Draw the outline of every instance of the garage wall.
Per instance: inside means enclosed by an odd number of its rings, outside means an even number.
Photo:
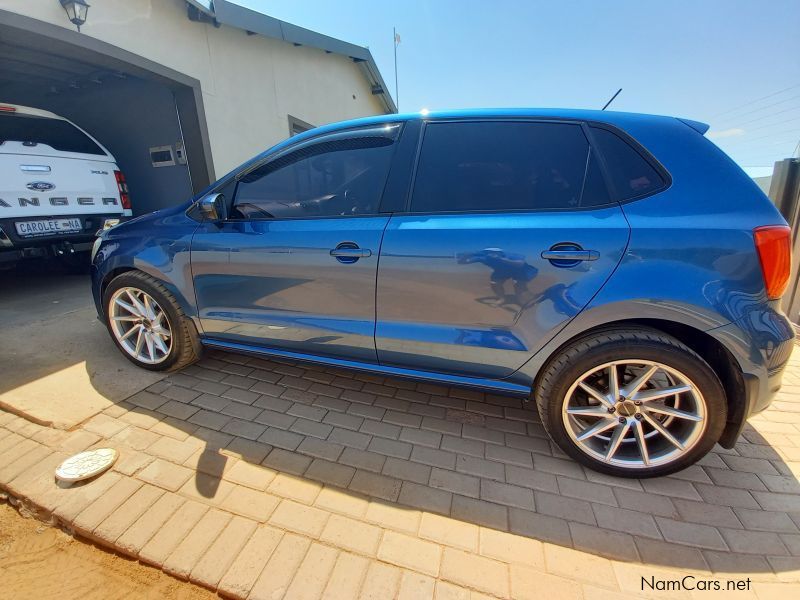
[[[287,114],[315,125],[351,118],[384,113],[383,108],[356,64],[347,57],[259,36],[248,36],[245,31],[223,26],[219,28],[188,20],[184,0],[105,0],[91,3],[87,23],[81,28],[81,32],[174,69],[200,81],[215,171],[219,177],[250,157],[289,135]],[[57,1],[2,0],[0,7],[65,28],[74,29]]]
[[[5,98],[5,101],[46,109],[71,120],[101,142],[114,156],[128,183],[135,216],[180,203],[192,196],[192,190],[188,167],[184,165],[154,168],[151,163],[148,151],[150,147],[175,144],[181,137],[173,94],[168,88],[154,83],[134,79],[118,80],[110,79],[101,86],[84,90],[68,91],[58,95]]]

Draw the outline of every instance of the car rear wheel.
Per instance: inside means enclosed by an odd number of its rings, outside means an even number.
[[[727,406],[724,390],[716,374],[700,356],[676,339],[656,330],[638,328],[599,331],[573,342],[552,359],[544,369],[535,393],[544,426],[563,451],[588,467],[612,475],[628,477],[651,477],[665,475],[687,467],[705,455],[719,439],[725,424]]]
[[[118,276],[111,281],[104,294],[105,319],[107,327],[116,345],[131,362],[146,369],[157,371],[177,370],[197,360],[196,334],[192,323],[185,315],[172,294],[158,281],[144,273],[133,271]]]

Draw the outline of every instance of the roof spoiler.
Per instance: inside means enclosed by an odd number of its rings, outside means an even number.
[[[709,125],[701,122],[682,118],[677,119],[682,122],[698,132],[702,135],[708,131],[710,127]]]

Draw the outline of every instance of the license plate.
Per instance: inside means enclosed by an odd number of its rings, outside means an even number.
[[[64,218],[62,219],[52,219],[18,222],[15,224],[17,232],[20,236],[26,237],[65,233],[81,232],[83,228],[81,218]]]

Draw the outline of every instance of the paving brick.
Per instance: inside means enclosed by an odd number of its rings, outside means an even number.
[[[482,500],[478,500],[457,495],[453,495],[451,517],[462,520],[478,525],[504,530],[508,530],[508,510],[506,506],[500,505]]]
[[[763,509],[773,511],[783,511],[800,513],[800,495],[766,492],[761,492],[755,491],[751,493]]]
[[[373,497],[393,501],[397,500],[400,492],[401,481],[396,479],[362,470],[357,470],[348,488]]]
[[[363,422],[360,431],[363,433],[383,438],[398,439],[401,429],[399,426],[393,425],[379,421],[368,419]]]
[[[279,473],[271,483],[268,490],[272,493],[295,500],[305,504],[312,504],[314,500],[319,493],[322,486],[318,483],[283,473]]]
[[[382,530],[378,527],[340,515],[335,514],[330,517],[321,534],[319,539],[337,547],[370,556],[375,556],[382,536]]]
[[[436,544],[424,541],[418,538],[391,531],[385,531],[376,556],[383,561],[430,575],[435,577],[438,573],[441,553],[441,548]]]
[[[168,401],[165,397],[145,391],[141,391],[126,399],[127,402],[146,409],[155,410]]]
[[[105,438],[112,437],[127,427],[128,423],[104,414],[98,414],[93,417],[83,424],[81,428]]]
[[[432,417],[423,417],[421,428],[445,434],[448,434],[461,437],[461,430],[462,426],[461,423],[457,423],[443,419]]]
[[[481,499],[508,506],[514,506],[525,509],[534,510],[534,495],[532,490],[525,488],[489,480],[483,479],[481,482]]]
[[[156,440],[147,450],[147,453],[160,457],[173,463],[180,464],[184,462],[201,447],[202,443],[194,438],[188,438],[185,440],[178,440],[164,436]]]
[[[116,548],[128,555],[138,557],[140,551],[145,545],[162,527],[173,514],[184,504],[185,500],[173,494],[162,494],[147,511],[147,518],[137,518],[132,523],[116,540]]]
[[[221,430],[232,435],[252,440],[267,441],[260,437],[267,431],[267,427],[250,421],[246,421],[241,419],[232,418]]]
[[[370,442],[367,450],[388,456],[404,459],[408,459],[411,454],[412,448],[411,444],[390,439],[378,437],[374,437]]]
[[[703,552],[695,548],[680,544],[647,538],[635,537],[635,544],[642,562],[682,570],[708,571],[709,567]]]
[[[376,500],[370,501],[364,517],[367,521],[374,523],[384,528],[402,531],[413,534],[416,534],[419,528],[421,514],[419,511]]]
[[[116,510],[142,486],[142,482],[126,477],[122,477],[109,489],[77,515],[72,524],[77,529],[90,534],[104,520]]]
[[[418,573],[410,571],[404,571],[402,575],[397,597],[398,600],[432,600],[434,597],[436,581],[434,578]]]
[[[479,554],[507,563],[527,564],[538,569],[544,569],[544,564],[543,544],[538,540],[492,529],[493,528],[480,527],[479,538]]]
[[[403,427],[400,432],[399,439],[416,445],[426,446],[432,448],[438,448],[442,439],[442,434],[435,432],[409,427]]]
[[[283,532],[268,526],[259,526],[236,557],[221,579],[219,585],[219,590],[233,597],[242,598],[247,597],[251,589],[283,536]]]
[[[230,401],[217,395],[208,393],[204,393],[196,398],[190,403],[193,405],[211,411],[218,413],[223,407],[227,405]]]
[[[479,478],[444,469],[434,468],[431,473],[429,483],[432,487],[475,498],[480,497],[480,485],[481,481]]]
[[[297,451],[308,455],[332,461],[336,461],[344,449],[341,445],[315,438],[306,438],[297,449]]]
[[[503,432],[466,423],[462,425],[462,432],[461,434],[463,438],[477,440],[503,445],[505,442],[505,438]]]
[[[257,528],[257,522],[237,516],[233,516],[230,520],[222,533],[217,536],[202,557],[192,567],[189,577],[191,581],[212,589],[216,589],[222,578],[228,570],[241,550],[252,537]]]
[[[406,460],[391,457],[386,460],[381,474],[388,476],[407,481],[412,481],[420,484],[424,484],[428,482],[431,476],[431,467]]]
[[[261,408],[252,406],[236,401],[231,401],[219,411],[224,415],[245,421],[251,422],[259,415],[263,412]],[[242,392],[244,391],[233,388],[234,391],[238,392]]]
[[[223,480],[215,475],[211,475],[199,471],[183,485],[179,491],[180,494],[193,500],[208,504],[215,506],[219,506],[222,502],[233,489],[234,485],[227,481]]]
[[[284,597],[289,586],[298,568],[302,562],[308,550],[311,543],[309,539],[288,532],[282,538],[268,560],[262,572],[253,586],[248,597],[254,600],[271,600]]]
[[[200,395],[200,391],[189,389],[175,385],[172,385],[163,390],[160,394],[174,401],[181,403],[188,403]],[[162,410],[168,405],[163,405],[159,409],[159,411],[169,414],[171,413]]]
[[[594,514],[597,520],[597,525],[606,529],[628,533],[634,535],[638,535],[658,539],[662,538],[655,523],[653,516],[641,512],[597,504],[593,504],[593,508]]]
[[[344,491],[329,487],[324,487],[315,500],[313,505],[334,512],[358,518],[362,518],[366,513],[369,503],[368,499],[349,491]]]
[[[385,600],[389,598],[394,598],[398,593],[402,571],[396,567],[376,562],[372,562],[369,566],[368,570],[365,576],[360,595],[358,596],[359,600]]]
[[[579,583],[569,579],[545,573],[541,573],[529,567],[521,565],[511,565],[510,569],[511,595],[516,600],[540,600],[543,596],[555,600],[564,600],[582,598],[583,594]],[[606,596],[605,600],[614,600],[614,596]]]
[[[277,471],[295,475],[302,475],[312,462],[311,458],[294,452],[290,452],[279,448],[275,448],[265,457],[260,462],[265,466]],[[268,445],[264,447],[270,448]]]
[[[419,536],[426,539],[445,545],[462,549],[474,553],[478,551],[479,539],[479,526],[456,519],[429,513],[423,513],[419,528]]]
[[[602,586],[616,587],[615,576],[611,562],[607,559],[569,548],[557,545],[546,544],[544,548],[545,559],[548,573],[563,577],[569,580],[580,580]]]
[[[706,483],[712,483],[722,486],[765,491],[767,488],[757,474],[709,467],[705,467],[704,472],[710,476],[710,480]]]
[[[792,520],[787,513],[761,510],[739,509],[735,509],[736,515],[746,529],[758,531],[770,531],[778,533],[798,533],[798,527]]]
[[[591,504],[582,500],[564,497],[559,495],[536,491],[534,493],[537,512],[548,515],[558,517],[572,521],[581,522],[590,525],[595,525],[596,521],[593,513]]]
[[[288,450],[295,450],[305,438],[301,435],[273,427],[269,427],[256,439],[260,442]]]
[[[326,511],[315,508],[298,503],[291,500],[282,500],[270,517],[269,521],[272,525],[311,537],[317,538],[322,531],[330,514]]]
[[[320,459],[315,459],[306,471],[304,476],[313,480],[343,488],[347,488],[355,473],[355,468],[345,465]]]
[[[733,529],[727,529],[721,528],[719,531],[732,552],[738,553],[764,555],[788,555],[788,551],[778,535],[776,533],[763,531],[749,531]]]
[[[443,579],[488,593],[503,598],[510,597],[509,586],[509,573],[507,565],[487,558],[450,548],[444,548],[443,553],[440,572]]]
[[[569,478],[570,477],[557,476],[558,486],[560,493],[566,496],[585,500],[591,502],[606,504],[613,506],[617,506],[617,501],[612,489],[606,486],[586,481]]]
[[[334,427],[328,439],[331,442],[358,449],[365,450],[371,441],[372,437],[366,434],[337,427]]]
[[[457,471],[484,478],[500,481],[504,481],[505,470],[502,464],[475,457],[462,455],[457,455],[456,463],[455,467]]]
[[[142,471],[136,476],[141,480],[173,492],[178,490],[192,475],[192,471],[185,467],[177,465],[162,459],[156,459],[151,463]]]
[[[321,597],[325,600],[351,600],[356,597],[367,572],[370,563],[366,558],[345,552],[340,552],[327,584]]]
[[[115,510],[108,514],[100,524],[95,527],[94,535],[108,542],[114,542],[119,537],[147,511],[154,505],[164,492],[160,489],[150,485],[144,484]]]
[[[162,568],[165,572],[182,579],[188,579],[190,573],[205,552],[223,531],[231,519],[231,514],[219,510],[211,509],[203,515],[199,521],[164,561]]]
[[[235,485],[231,491],[225,497],[220,504],[221,508],[261,522],[266,522],[279,503],[279,499],[274,496],[242,486]]]
[[[679,499],[673,501],[681,520],[712,526],[738,528],[742,525],[730,507]]]
[[[565,459],[537,454],[534,457],[534,468],[537,470],[558,475],[562,475],[576,479],[585,479],[586,476],[582,467],[576,462],[571,459]]]
[[[437,490],[425,485],[421,485],[406,481],[402,485],[401,491],[397,501],[401,504],[432,512],[446,514],[450,513],[453,494],[442,490]]]
[[[508,513],[508,529],[513,533],[545,541],[566,545],[572,545],[570,528],[568,522],[564,519],[515,508],[509,508]]]
[[[625,488],[613,488],[613,492],[620,507],[628,509],[671,518],[675,518],[678,514],[675,505],[671,499],[665,496],[654,494],[650,494]]]
[[[190,417],[188,418],[189,422],[205,427],[216,430],[220,430],[230,421],[230,417],[210,410],[199,410]]]
[[[578,523],[569,523],[574,549],[611,559],[633,561],[640,560],[633,535]]]
[[[532,468],[533,464],[531,455],[529,451],[512,448],[502,445],[488,444],[486,447],[486,458],[507,464],[518,465],[518,466]]]
[[[331,548],[313,542],[300,566],[286,593],[286,597],[295,600],[316,600],[321,597],[329,577],[333,570],[337,560],[338,552]]]
[[[380,473],[386,460],[385,456],[353,448],[345,448],[339,459],[339,462],[355,467],[359,469],[363,469]]]
[[[697,490],[691,482],[683,481],[674,478],[666,477],[643,480],[642,485],[645,491],[652,493],[690,500],[698,501],[702,499]]]
[[[204,505],[187,499],[175,512],[154,534],[138,553],[139,559],[160,568],[167,558],[188,533],[193,529],[208,509]]]
[[[354,431],[358,430],[363,422],[363,418],[347,414],[343,412],[330,412],[324,417],[323,422],[335,427]]]
[[[240,404],[251,405],[260,397],[260,393],[250,390],[246,390],[239,388],[231,388],[220,394],[224,397],[229,398]],[[257,407],[240,407],[241,412],[235,413],[232,412],[233,416],[237,416],[241,418],[251,418],[257,414]],[[226,408],[232,411],[236,411],[230,403]]]
[[[265,490],[269,484],[276,475],[275,471],[258,465],[252,464],[246,461],[237,461],[233,466],[224,473],[223,477],[231,482],[255,489],[260,490]]]
[[[714,550],[726,550],[727,547],[719,532],[716,528],[706,526],[698,524],[691,524],[661,517],[655,517],[664,539],[668,541]]]

